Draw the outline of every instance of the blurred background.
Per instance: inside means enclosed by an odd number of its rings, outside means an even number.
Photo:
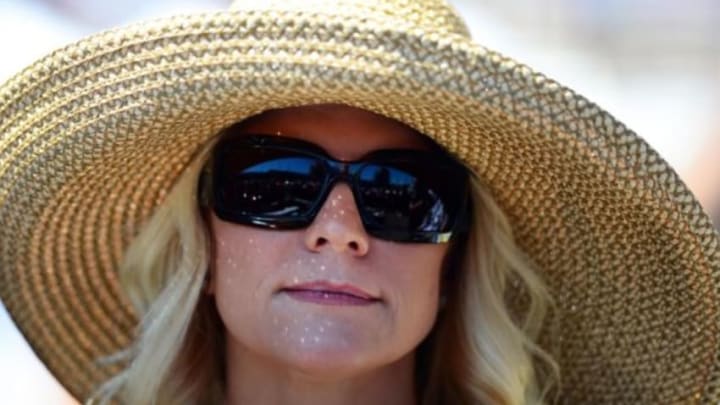
[[[715,225],[720,223],[720,69],[720,2],[716,0],[470,0],[453,0],[453,4],[467,20],[476,41],[527,64],[577,91],[597,103],[648,141],[678,172],[714,219]],[[139,20],[179,13],[225,9],[230,3],[226,0],[126,0],[119,2],[80,0],[0,0],[0,82],[53,49],[97,31]],[[0,306],[0,386],[3,404],[76,404],[36,358],[10,321],[4,307]]]

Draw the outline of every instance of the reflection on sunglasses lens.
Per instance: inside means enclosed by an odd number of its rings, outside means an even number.
[[[448,219],[442,202],[437,193],[427,186],[415,175],[399,169],[370,164],[364,167],[360,175],[360,185],[363,208],[376,223],[386,229],[393,230],[401,230],[438,231],[443,229]]]
[[[228,201],[232,201],[239,207],[243,208],[244,214],[254,215],[293,217],[302,215],[310,209],[320,191],[325,170],[319,160],[303,157],[289,157],[269,160],[245,168],[231,175],[230,186],[226,188]]]

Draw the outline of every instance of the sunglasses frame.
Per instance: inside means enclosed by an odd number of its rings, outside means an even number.
[[[432,151],[412,149],[385,149],[372,151],[355,161],[343,161],[335,159],[319,146],[305,140],[275,135],[253,133],[233,136],[225,136],[217,142],[200,178],[199,197],[201,206],[210,207],[220,219],[229,222],[269,229],[285,230],[306,228],[312,223],[326,201],[329,194],[336,183],[342,180],[350,186],[365,230],[368,234],[381,239],[406,243],[449,243],[454,233],[467,232],[469,215],[467,169],[440,148]],[[214,203],[222,199],[214,185],[223,183],[223,173],[218,166],[238,147],[246,149],[271,149],[282,150],[319,160],[324,165],[325,173],[319,194],[309,210],[302,215],[291,218],[282,218],[269,216],[244,214]],[[381,224],[374,223],[363,203],[359,175],[368,164],[380,164],[387,165],[392,162],[399,162],[403,160],[415,162],[430,162],[434,171],[447,171],[445,179],[456,179],[463,189],[458,191],[463,194],[458,200],[458,207],[449,207],[454,213],[450,219],[452,223],[448,232],[426,231],[411,231],[384,229]]]

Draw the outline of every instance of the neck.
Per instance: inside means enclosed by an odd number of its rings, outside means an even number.
[[[228,339],[227,348],[226,405],[245,405],[249,404],[270,405],[290,404],[301,405],[344,405],[382,403],[389,403],[401,405],[417,404],[414,391],[414,356],[413,352],[388,365],[360,373],[339,372],[335,371],[317,373],[294,369],[289,366],[251,352]]]

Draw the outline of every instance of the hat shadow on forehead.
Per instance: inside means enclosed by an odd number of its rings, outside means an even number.
[[[354,160],[373,150],[405,148],[430,150],[441,153],[446,152],[437,142],[406,124],[402,122],[371,111],[343,104],[315,104],[277,109],[270,109],[247,118],[233,125],[232,134],[253,133],[273,134],[301,138],[316,143],[333,156],[341,160]]]

